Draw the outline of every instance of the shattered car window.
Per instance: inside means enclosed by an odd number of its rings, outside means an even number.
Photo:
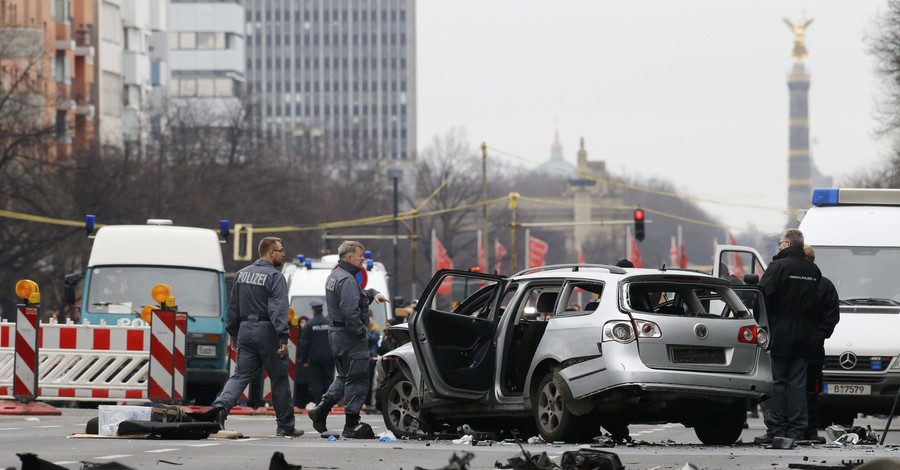
[[[705,316],[721,318],[748,318],[752,317],[746,306],[730,287],[664,282],[636,282],[629,284],[626,288],[628,305],[632,310],[661,315],[686,316]]]

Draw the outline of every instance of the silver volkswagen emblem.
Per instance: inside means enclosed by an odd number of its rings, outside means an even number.
[[[857,357],[854,353],[850,352],[845,352],[840,355],[839,359],[839,363],[841,367],[848,370],[852,370],[857,364]]]
[[[697,337],[701,339],[705,339],[708,335],[708,328],[703,324],[698,324],[694,326],[694,332]]]

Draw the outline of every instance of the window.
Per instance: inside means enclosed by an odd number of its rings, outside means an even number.
[[[179,34],[179,43],[180,49],[197,49],[197,41],[196,34],[192,32],[183,32]]]
[[[220,78],[215,80],[215,96],[235,96],[234,90],[235,86],[233,80],[228,78]]]
[[[215,33],[196,33],[196,45],[197,49],[215,49]]]
[[[121,44],[123,32],[121,10],[120,6],[107,2],[103,2],[101,8],[102,18],[102,39],[117,44]]]
[[[213,79],[205,78],[201,79],[196,79],[196,96],[204,97],[215,96],[215,83]]]
[[[69,23],[69,0],[53,0],[52,4],[52,15],[55,22],[60,23]]]

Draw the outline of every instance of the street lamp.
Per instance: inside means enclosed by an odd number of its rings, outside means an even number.
[[[402,170],[395,169],[389,171],[389,176],[393,182],[393,197],[394,211],[393,228],[394,232],[393,243],[393,272],[391,277],[392,279],[392,295],[399,295],[398,288],[398,275],[399,271],[398,262],[398,243],[399,227],[398,186],[399,180],[402,179],[403,174]]]

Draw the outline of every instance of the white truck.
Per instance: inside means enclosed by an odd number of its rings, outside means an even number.
[[[900,190],[882,189],[815,189],[812,201],[813,207],[799,217],[806,243],[816,250],[816,263],[824,275],[834,283],[841,300],[841,318],[832,336],[825,341],[824,389],[820,396],[820,424],[837,423],[850,425],[858,414],[888,414],[900,387],[900,341],[896,340],[900,327],[900,260]],[[747,247],[721,246],[716,260],[732,268],[737,256],[743,258],[741,264],[752,263],[754,268],[767,266],[755,251]]]
[[[143,305],[152,305],[151,290],[155,284],[166,284],[173,287],[177,308],[189,314],[186,359],[187,396],[197,404],[209,404],[229,377],[228,360],[225,349],[226,333],[224,327],[227,306],[226,279],[219,235],[211,229],[173,226],[170,219],[149,219],[146,225],[118,225],[101,227],[96,233],[85,273],[67,277],[66,298],[73,302],[75,285],[83,278],[83,293],[81,301],[82,321],[94,324],[145,325],[139,314]]]
[[[285,264],[282,269],[288,283],[288,293],[290,304],[293,308],[295,313],[295,318],[302,316],[312,318],[311,308],[309,304],[312,300],[318,300],[325,303],[325,282],[327,277],[338,264],[338,255],[332,254],[316,260],[299,255],[295,258],[294,262]],[[373,288],[390,299],[389,284],[389,276],[383,264],[372,259],[371,253],[367,249],[365,253],[366,259],[365,267],[357,276],[357,280],[364,289]],[[389,303],[372,303],[371,308],[374,320],[383,331],[387,319],[393,318],[393,305]],[[323,314],[328,315],[326,305]]]

